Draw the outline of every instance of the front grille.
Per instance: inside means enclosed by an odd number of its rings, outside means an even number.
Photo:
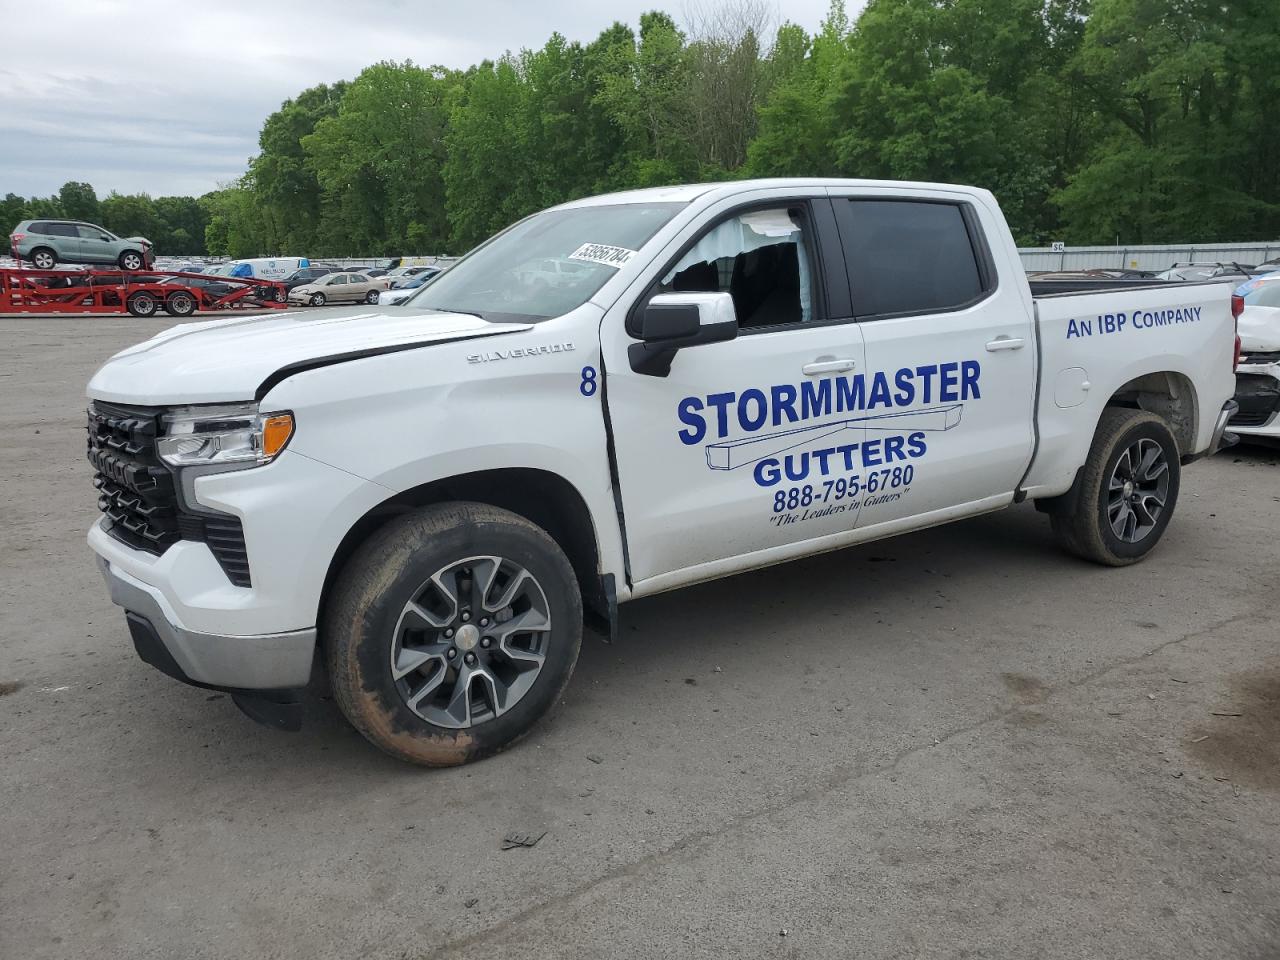
[[[133,547],[158,555],[182,537],[179,525],[179,512],[173,476],[156,455],[156,442],[159,426],[159,411],[153,408],[129,407],[95,402],[88,416],[88,459],[95,469],[94,485],[99,491],[98,505],[109,520],[108,532]]]
[[[158,556],[182,539],[205,542],[233,585],[251,587],[250,572],[242,525],[238,517],[227,516],[205,517],[182,511],[173,474],[159,458],[156,449],[161,411],[157,408],[129,406],[95,401],[88,414],[88,459],[95,469],[93,484],[99,492],[98,505],[107,519],[106,532],[129,546]]]

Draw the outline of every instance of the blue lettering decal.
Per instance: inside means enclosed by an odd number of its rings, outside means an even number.
[[[706,431],[705,419],[697,412],[703,409],[703,405],[700,399],[696,397],[686,397],[678,403],[678,416],[680,421],[688,425],[688,429],[679,430],[678,435],[683,444],[692,445],[701,441],[705,435]]]

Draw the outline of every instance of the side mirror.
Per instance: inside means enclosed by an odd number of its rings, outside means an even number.
[[[735,339],[739,330],[732,298],[728,293],[682,292],[655,295],[642,311],[637,338],[640,342],[629,345],[628,356],[633,371],[643,375],[666,377],[677,352],[684,348]]]

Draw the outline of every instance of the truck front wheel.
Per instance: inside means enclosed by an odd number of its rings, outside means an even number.
[[[353,554],[333,587],[323,617],[323,640],[336,701],[349,721],[368,739],[393,757],[428,766],[454,766],[498,752],[523,736],[558,699],[570,679],[581,645],[583,617],[580,592],[572,567],[559,546],[544,531],[519,515],[483,504],[451,503],[431,506],[395,519],[379,530]]]
[[[1093,562],[1114,566],[1130,565],[1144,558],[1161,539],[1176,506],[1180,482],[1180,459],[1176,441],[1163,419],[1145,411],[1123,408],[1108,408],[1102,415],[1088,458],[1082,470],[1074,503],[1051,517],[1053,529],[1065,550]]]

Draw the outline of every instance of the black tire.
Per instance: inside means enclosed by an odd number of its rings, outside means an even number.
[[[131,271],[139,271],[143,269],[145,265],[145,260],[142,254],[136,251],[124,251],[118,258],[118,265],[122,270]]]
[[[318,307],[326,305],[327,300],[326,295],[322,293],[313,293],[310,298],[310,305]]]
[[[278,287],[274,289],[273,297],[274,301],[280,303],[285,303],[287,300],[287,291],[282,287]]]
[[[53,269],[58,263],[56,254],[51,248],[35,248],[30,255],[30,261],[35,269],[46,270]]]
[[[176,291],[168,296],[165,301],[165,309],[171,315],[179,317],[187,317],[194,313],[197,306],[195,298],[189,293],[185,291]]]
[[[131,295],[126,302],[126,306],[129,313],[136,317],[147,318],[154,316],[160,304],[156,297],[147,292],[143,291]]]
[[[339,575],[324,607],[321,635],[335,699],[345,716],[365,737],[392,757],[427,766],[452,766],[492,755],[522,738],[559,698],[570,680],[581,646],[583,618],[580,590],[568,558],[546,532],[519,515],[487,505],[459,501],[431,506],[397,518],[380,529],[354,553]],[[409,706],[408,697],[393,675],[392,663],[406,605],[431,586],[435,574],[480,557],[498,557],[527,572],[544,599],[549,623],[540,647],[543,660],[530,686],[502,712],[493,711],[467,726],[455,727],[430,722]],[[462,626],[454,633],[422,632],[422,643],[464,646]],[[440,660],[442,695],[457,689],[457,675],[448,672],[462,663],[451,654],[449,661]],[[454,609],[475,609],[473,588],[458,586],[457,596],[469,598],[470,608],[459,602]],[[488,698],[486,684],[480,683],[482,701]],[[502,642],[489,649],[491,658]]]
[[[379,292],[376,290],[369,290],[365,297],[365,303],[372,305],[377,304],[379,300]]]
[[[1177,442],[1163,419],[1145,411],[1123,408],[1108,408],[1102,415],[1087,459],[1081,473],[1074,501],[1061,512],[1050,516],[1053,530],[1063,548],[1076,556],[1102,565],[1123,566],[1141,561],[1159,542],[1174,512],[1180,485],[1180,462]],[[1150,444],[1159,445],[1167,471],[1167,480],[1163,488],[1163,504],[1153,523],[1132,542],[1114,530],[1111,512],[1116,503],[1129,497],[1127,485],[1117,492],[1112,489],[1113,476],[1124,472],[1121,462],[1138,443],[1150,451]]]

